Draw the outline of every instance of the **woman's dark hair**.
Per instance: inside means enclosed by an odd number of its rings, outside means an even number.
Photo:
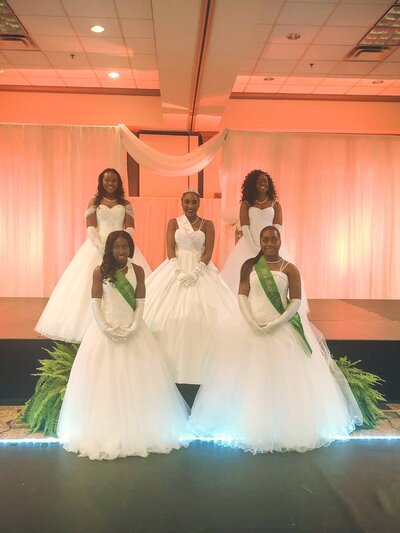
[[[110,233],[107,238],[105,245],[105,250],[102,263],[100,267],[103,275],[103,280],[109,279],[112,282],[116,282],[115,273],[118,268],[117,262],[113,255],[113,247],[116,240],[121,237],[127,241],[129,247],[130,253],[129,257],[132,258],[134,254],[134,250],[135,248],[133,240],[130,234],[123,230],[118,230]]]
[[[253,267],[258,261],[263,254],[262,250],[261,249],[255,257],[250,258],[244,262],[241,268],[240,277],[241,280],[247,278],[250,272]],[[261,239],[261,235],[265,230],[270,229],[275,230],[278,234],[280,239],[281,236],[278,228],[272,225],[270,225],[265,227],[260,231],[260,237]]]
[[[118,183],[118,186],[116,192],[116,199],[120,205],[124,205],[124,198],[125,194],[123,186],[122,179],[119,173],[116,169],[112,168],[106,168],[99,174],[98,179],[98,184],[97,191],[94,202],[94,206],[98,207],[102,199],[106,193],[103,186],[103,180],[106,173],[110,172],[116,175]]]
[[[242,196],[241,200],[247,202],[250,206],[254,205],[257,195],[257,189],[256,185],[257,179],[260,174],[264,174],[267,178],[268,182],[268,186],[267,197],[271,200],[275,200],[277,197],[277,195],[274,183],[272,179],[268,173],[259,169],[255,169],[250,172],[246,175],[242,184]]]

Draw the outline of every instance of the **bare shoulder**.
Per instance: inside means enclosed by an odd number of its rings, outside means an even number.
[[[204,221],[203,225],[205,228],[206,229],[214,229],[214,225],[212,221],[207,219],[204,219]]]
[[[144,269],[140,266],[134,263],[132,263],[136,276],[138,280],[144,280],[145,275],[144,273]]]
[[[123,204],[124,206],[128,206],[129,205],[130,207],[131,203],[128,201],[129,200],[123,199]]]
[[[246,200],[242,200],[240,205],[240,209],[243,210],[248,211],[250,206],[249,202]]]
[[[95,281],[102,280],[103,276],[103,274],[100,266],[96,266],[93,272],[93,278]]]
[[[300,276],[300,272],[298,268],[295,264],[291,263],[286,263],[288,264],[284,267],[283,271],[288,275]]]
[[[241,265],[240,278],[242,279],[247,278],[249,277],[254,265],[254,259],[252,258],[247,260]]]
[[[95,197],[94,197],[92,198],[91,198],[88,204],[88,208],[94,206],[95,201]]]
[[[178,226],[176,218],[173,218],[169,220],[167,227],[167,229],[176,229]]]

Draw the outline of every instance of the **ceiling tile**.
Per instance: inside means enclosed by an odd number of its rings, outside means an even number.
[[[281,86],[279,85],[272,85],[252,84],[248,84],[245,91],[246,93],[250,92],[255,93],[277,93],[279,90]]]
[[[278,18],[277,23],[280,24],[316,25],[322,25],[332,12],[336,5],[335,3],[323,3],[319,4],[315,3],[302,3],[304,2],[292,3],[286,2]]]
[[[141,80],[136,79],[136,84],[137,88],[144,89],[159,89],[160,87],[160,82],[157,80],[145,80],[141,79]]]
[[[325,26],[321,31],[312,44],[320,44],[343,45],[353,45],[357,44],[362,37],[369,31],[370,27],[345,27]]]
[[[118,17],[115,9],[113,0],[62,0],[64,6],[69,16],[86,17],[84,16],[91,17],[97,16],[102,17]]]
[[[91,53],[108,53],[113,54],[128,55],[122,38],[112,37],[106,38],[108,37],[93,36],[95,37],[81,37],[81,42],[83,47],[86,52]]]
[[[121,33],[119,24],[117,18],[89,17],[71,17],[71,23],[74,28],[76,32],[79,36],[86,36],[91,37],[96,36],[105,38],[112,37],[121,37]],[[101,32],[101,34],[96,34],[92,32],[90,28],[96,25],[104,26],[104,32]]]
[[[255,73],[265,73],[264,75],[271,73],[279,73],[286,74],[290,73],[297,63],[297,59],[260,59],[257,64],[254,70]]]
[[[395,1],[396,0],[342,0],[341,3],[346,4],[350,3],[351,4],[356,4],[360,5],[367,4],[375,4],[386,5],[388,9]]]
[[[1,53],[0,54],[0,67],[10,66],[10,63],[6,57]]]
[[[79,53],[70,54],[66,52],[46,52],[46,56],[52,65],[57,67],[70,68],[74,69],[82,67],[90,67],[86,54],[77,52]]]
[[[152,13],[151,0],[131,0],[128,2],[125,0],[115,0],[118,12],[121,18],[131,18],[148,19],[152,19]]]
[[[152,38],[140,38],[136,39],[126,38],[125,40],[129,55],[144,54],[151,54],[156,55],[156,49],[155,40]]]
[[[60,2],[55,1],[43,0],[7,0],[7,2],[14,12],[18,17],[22,15],[33,15],[56,16],[65,16],[65,13]]]
[[[345,93],[348,89],[347,87],[339,86],[325,86],[321,85],[314,89],[313,94],[345,94]]]
[[[83,50],[78,38],[74,36],[64,36],[61,38],[57,36],[34,36],[33,34],[32,38],[43,52],[52,51],[63,51],[72,53],[77,52],[82,52]]]
[[[395,86],[385,89],[384,90],[381,94],[387,96],[400,96],[400,87],[394,87]]]
[[[250,42],[246,48],[246,50],[243,57],[247,58],[258,59],[264,48],[264,43],[260,42]]]
[[[9,60],[12,65],[19,66],[48,66],[49,63],[46,57],[42,52],[36,51],[3,51],[4,56]]]
[[[140,55],[138,54],[131,58],[131,63],[134,69],[158,69],[157,59],[157,55]]]
[[[311,45],[307,50],[303,58],[317,60],[342,60],[353,48],[353,46],[327,45]]]
[[[111,68],[128,68],[130,67],[128,58],[125,56],[110,54],[88,54],[89,61],[93,66],[94,68],[98,67]]]
[[[286,25],[285,25],[276,25],[269,36],[268,43],[280,44],[293,45],[304,44],[308,44],[312,42],[319,30],[319,27],[315,26]],[[301,37],[294,42],[289,40],[286,36],[291,33],[299,33]]]
[[[400,62],[400,48],[399,48],[391,54],[386,60],[386,62]]]
[[[120,68],[116,70],[120,75],[120,77],[116,80],[125,79],[133,79],[132,73],[131,69],[126,69]],[[106,79],[110,79],[111,80],[108,76],[109,71],[110,73],[110,69],[101,69],[97,68],[93,70],[100,80]]]
[[[125,88],[132,89],[136,88],[136,85],[133,79],[121,79],[121,78],[114,80],[107,78],[109,79],[101,79],[100,82],[102,87],[109,88]]]
[[[279,93],[296,94],[308,94],[312,93],[316,86],[315,84],[313,85],[291,85],[285,84],[280,88]]]
[[[338,77],[330,76],[332,77],[328,77],[323,80],[322,85],[333,86],[342,86],[346,88],[347,91],[349,87],[350,87],[355,85],[359,80],[358,78],[348,77]]]
[[[4,85],[21,84],[26,84],[30,85],[30,81],[29,83],[20,73],[17,69],[7,69],[2,73],[0,75],[0,84]]]
[[[369,73],[372,75],[379,75],[398,76],[400,79],[400,62],[394,63],[396,62],[387,62],[379,64]]]
[[[33,69],[25,68],[23,69],[19,69],[21,74],[25,77],[30,80],[34,78],[39,78],[37,77],[44,78],[55,78],[59,79],[59,75],[57,71],[54,69],[39,69],[41,68]]]
[[[309,86],[311,85],[315,87],[321,83],[324,79],[325,78],[317,77],[307,77],[291,76],[286,79],[285,85],[298,85],[296,86],[304,85]]]
[[[247,84],[245,83],[243,83],[235,82],[234,86],[232,88],[232,92],[243,92],[245,89]]]
[[[272,26],[273,25],[261,24],[257,24],[254,29],[254,31],[252,35],[252,41],[255,42],[260,42],[265,43],[271,32]]]
[[[351,88],[346,92],[346,94],[351,95],[379,95],[385,89],[379,86],[356,86]]]
[[[65,84],[69,87],[100,87],[100,82],[95,78],[96,79],[76,78],[64,78]]]
[[[367,74],[376,66],[376,62],[360,61],[344,61],[337,64],[332,71],[332,74],[343,74],[352,75]]]
[[[330,26],[343,26],[347,27],[352,26],[372,26],[383,16],[386,11],[386,7],[379,4],[339,4],[332,15],[330,16],[327,24]]]
[[[366,78],[358,81],[357,86],[374,86],[378,85],[381,87],[385,87],[385,88],[393,85],[395,81],[394,79],[380,80],[382,79],[376,78]],[[377,81],[381,82],[379,84],[373,83]]]
[[[93,70],[91,69],[57,69],[58,74],[65,80],[68,80],[76,78],[79,79],[86,79],[88,80],[93,79],[97,79],[95,74]]]
[[[72,36],[74,33],[73,29],[67,17],[34,16],[25,16],[18,17],[30,35],[43,35],[47,36],[56,35],[61,36],[68,35]]]
[[[122,30],[125,37],[134,38],[154,38],[154,29],[152,20],[136,19],[121,19]]]
[[[259,22],[262,24],[274,24],[282,7],[284,2],[272,2],[267,0],[259,18]]]
[[[298,44],[294,42],[289,44],[268,44],[265,49],[263,56],[264,59],[299,59],[304,53],[307,48],[307,45]]]
[[[150,71],[134,69],[133,72],[134,78],[137,80],[150,80],[155,81],[159,80],[159,74],[158,70],[150,70]]]
[[[272,80],[265,80],[266,76],[262,75],[264,76],[250,76],[249,78],[249,82],[247,82],[253,84],[266,85],[281,85],[287,80],[287,76],[274,76]]]
[[[256,59],[248,58],[243,58],[240,63],[238,70],[238,74],[248,74],[252,73],[253,69],[254,69],[257,62],[257,60]]]
[[[50,78],[42,77],[36,77],[28,79],[32,85],[37,86],[64,86],[66,85],[64,81],[59,78],[49,77]]]
[[[313,61],[302,59],[298,63],[292,73],[299,74],[307,74],[311,75],[320,74],[329,74],[337,63],[337,61]]]

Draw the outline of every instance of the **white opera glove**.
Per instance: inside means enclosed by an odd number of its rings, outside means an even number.
[[[125,341],[131,337],[138,330],[143,319],[144,308],[145,300],[144,298],[136,298],[136,308],[133,317],[132,323],[127,327],[119,327],[114,331],[112,336],[113,340],[120,341]]]
[[[182,285],[184,281],[188,281],[188,275],[182,270],[178,260],[176,257],[172,257],[174,258],[169,259],[169,263],[173,269],[174,270],[174,274],[177,280],[178,280]]]
[[[258,334],[262,334],[262,329],[253,316],[251,312],[250,304],[247,296],[239,294],[238,297],[238,301],[239,307],[243,316],[253,331]]]
[[[267,324],[262,328],[263,332],[268,333],[280,326],[289,322],[289,321],[298,311],[300,306],[301,300],[299,299],[292,299],[287,306],[283,314],[278,317]]]
[[[128,234],[129,233],[132,238],[133,238],[133,236],[135,229],[134,227],[130,226],[131,227],[126,227],[125,230]]]
[[[104,255],[105,245],[101,242],[100,237],[97,228],[93,226],[89,226],[88,228],[87,226],[87,232],[88,236],[98,251],[102,256]]]
[[[194,284],[197,280],[204,272],[207,267],[207,265],[203,262],[201,262],[188,274],[186,279],[182,281],[182,285],[186,287],[188,287]]]
[[[275,223],[271,224],[276,228],[277,228],[280,234],[282,231],[282,224]]]
[[[102,298],[91,298],[91,304],[93,313],[95,320],[102,332],[106,335],[111,338],[116,328],[109,325],[106,321],[104,313],[102,307]]]
[[[243,237],[245,240],[250,249],[255,255],[258,254],[260,250],[260,246],[257,246],[253,239],[250,229],[248,225],[243,225],[242,227],[242,231]]]

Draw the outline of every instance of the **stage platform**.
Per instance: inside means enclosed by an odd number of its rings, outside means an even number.
[[[327,340],[330,350],[335,357],[345,355],[351,360],[362,360],[362,368],[380,375],[385,381],[381,389],[389,401],[396,402],[400,401],[400,300],[336,300],[316,299],[309,300],[310,310],[309,318],[317,328],[321,330]],[[7,405],[21,404],[32,394],[36,379],[30,375],[35,372],[38,360],[47,356],[42,348],[50,348],[53,342],[42,337],[34,331],[34,327],[47,302],[47,298],[0,298],[0,404]]]

